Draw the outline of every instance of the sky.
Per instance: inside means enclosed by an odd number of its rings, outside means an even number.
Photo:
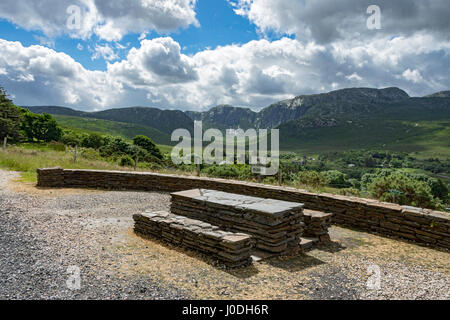
[[[17,105],[60,105],[88,111],[131,106],[143,106],[173,109],[203,111],[220,104],[229,104],[258,110],[275,102],[304,94],[320,93],[350,87],[400,87],[413,97],[450,89],[450,3],[446,0],[178,0],[1,0],[0,5],[0,86],[4,87]]]

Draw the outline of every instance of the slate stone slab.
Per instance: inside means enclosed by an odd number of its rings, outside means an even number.
[[[173,244],[179,246],[202,252],[212,256],[224,264],[229,267],[239,267],[248,265],[252,262],[251,253],[254,243],[250,235],[245,234],[229,232],[221,230],[216,226],[197,220],[175,215],[168,212],[162,211],[160,212],[147,212],[140,214],[135,214],[133,218],[135,222],[134,229],[136,233],[156,238]]]
[[[256,242],[256,248],[278,254],[289,254],[301,251],[300,240],[304,228],[303,217],[303,209],[304,205],[300,203],[261,198],[204,189],[196,189],[180,192],[172,193],[171,213],[207,222],[228,231],[235,232],[241,232],[251,235]]]

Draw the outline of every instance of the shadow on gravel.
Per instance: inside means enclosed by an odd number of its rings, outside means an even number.
[[[292,272],[301,271],[312,267],[324,264],[326,263],[321,260],[303,253],[295,256],[287,257],[276,257],[263,261],[273,267],[278,268]]]
[[[344,250],[348,248],[347,247],[342,245],[341,243],[332,241],[334,242],[324,243],[326,244],[320,244],[315,247],[315,249],[331,253],[336,253]]]
[[[242,279],[246,279],[254,276],[259,273],[258,269],[253,265],[245,267],[237,268],[229,268],[225,266],[216,260],[206,255],[199,252],[184,248],[176,246],[171,244],[152,237],[140,234],[135,235],[145,240],[154,242],[165,247],[169,249],[188,256],[202,261],[212,266],[217,269],[225,272],[237,278]]]

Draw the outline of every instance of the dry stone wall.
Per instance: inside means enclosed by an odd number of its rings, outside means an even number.
[[[175,192],[193,189],[209,189],[252,196],[304,203],[306,209],[324,212],[333,214],[332,220],[334,224],[353,228],[386,236],[390,236],[436,247],[450,249],[450,217],[449,213],[385,203],[374,200],[328,194],[318,194],[292,188],[264,185],[254,183],[228,180],[150,173],[143,173],[112,171],[82,170],[65,170],[58,168],[38,170],[38,186],[43,187],[98,188],[104,189]]]

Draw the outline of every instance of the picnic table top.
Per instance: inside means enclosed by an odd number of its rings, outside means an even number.
[[[249,196],[206,189],[194,189],[180,192],[172,193],[172,195],[189,199],[193,199],[199,201],[242,209],[266,213],[274,215],[278,215],[295,209],[300,210],[305,206],[301,203],[284,201],[273,199],[262,198]]]

